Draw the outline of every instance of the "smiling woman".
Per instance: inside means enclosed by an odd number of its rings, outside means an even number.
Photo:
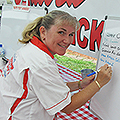
[[[75,32],[75,28],[72,27],[67,25],[64,25],[64,27],[60,25],[59,26],[57,25],[52,25],[50,29],[47,31],[45,29],[42,25],[40,28],[40,33],[43,43],[48,47],[50,51],[53,55],[55,54],[64,55],[66,51],[66,50],[72,42],[73,40],[73,36]]]
[[[87,77],[80,82],[76,81],[77,82],[64,83],[64,82],[58,71],[58,68],[55,61],[54,56],[55,54],[64,55],[67,49],[72,42],[74,33],[80,26],[78,21],[73,17],[69,14],[63,11],[54,10],[42,17],[39,17],[32,22],[27,25],[24,30],[22,34],[22,40],[19,40],[20,42],[26,44],[20,49],[19,49],[4,68],[2,71],[2,76],[0,82],[0,119],[5,120],[9,119],[10,120],[15,119],[26,120],[30,119],[41,120],[52,120],[57,112],[60,111],[67,113],[69,113],[80,107],[84,104],[103,86],[110,80],[111,76],[111,67],[108,67],[108,65],[104,65],[98,75],[94,82],[94,76]],[[82,91],[72,96],[70,91],[80,90],[78,89],[83,89]]]
[[[28,25],[23,32],[23,39],[18,41],[25,43],[29,42],[29,41],[34,34],[37,38],[38,38],[48,47],[50,51],[53,55],[55,54],[64,55],[66,51],[66,50],[72,42],[73,40],[73,35],[75,34],[76,28],[79,29],[80,25],[78,21],[73,17],[67,13],[62,11],[63,12],[60,12],[56,10],[56,12],[50,12],[52,13],[48,15],[48,13],[46,16],[37,18],[33,23],[29,24]],[[38,24],[34,25],[34,22],[38,22]],[[35,30],[37,31],[39,28],[39,32],[36,32],[35,34]],[[40,23],[41,21],[41,25]],[[34,33],[33,31],[34,29]],[[37,33],[39,34],[36,34]]]

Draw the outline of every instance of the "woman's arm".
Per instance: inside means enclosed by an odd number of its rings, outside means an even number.
[[[98,74],[96,80],[91,83],[85,88],[81,91],[75,94],[71,97],[71,103],[68,105],[63,109],[61,111],[66,113],[68,114],[79,108],[83,105],[89,100],[98,92],[101,87],[102,87],[110,81],[112,74],[111,76],[112,71],[110,66],[109,68],[107,64],[103,66]]]
[[[78,83],[78,81],[74,82],[66,82],[66,85],[70,88],[70,92],[74,91],[79,90]]]
[[[70,82],[66,82],[66,85],[70,88],[70,92],[74,91],[85,88],[87,86],[94,80],[95,76],[93,75],[94,76],[87,77],[82,80],[83,81]]]
[[[62,110],[60,111],[67,113],[68,114],[79,108],[83,105],[89,100],[90,100],[93,95],[95,95],[95,93],[99,91],[99,87],[97,86],[95,82],[93,82],[89,85],[87,86],[89,87],[87,87],[81,91],[75,94],[71,97],[71,103],[68,105]]]

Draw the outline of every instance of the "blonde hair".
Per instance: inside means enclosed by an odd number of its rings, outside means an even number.
[[[22,40],[19,40],[19,42],[24,43],[28,43],[33,36],[35,36],[39,38],[40,39],[41,39],[40,36],[39,28],[42,26],[43,26],[47,29],[45,30],[49,30],[52,24],[53,25],[59,24],[62,25],[69,25],[73,27],[78,30],[80,26],[79,22],[75,19],[76,18],[72,16],[66,12],[57,10],[53,10],[55,11],[51,11],[48,15],[47,13],[44,17],[39,17],[32,22],[27,25],[24,29],[22,33],[22,38],[23,36]]]

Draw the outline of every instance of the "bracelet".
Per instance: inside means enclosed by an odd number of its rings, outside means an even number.
[[[99,88],[100,90],[101,87],[99,83],[97,82],[99,81],[95,81],[95,82]]]
[[[78,81],[78,87],[79,89],[83,89],[81,86],[80,82],[82,81]]]

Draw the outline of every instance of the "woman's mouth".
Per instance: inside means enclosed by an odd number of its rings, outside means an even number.
[[[67,46],[62,45],[58,44],[59,46],[63,48],[67,48]]]

